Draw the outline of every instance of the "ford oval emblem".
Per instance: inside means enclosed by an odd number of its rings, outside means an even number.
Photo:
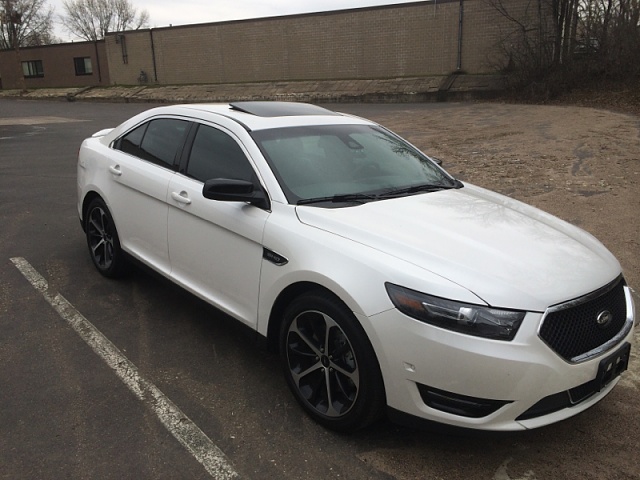
[[[613,316],[609,311],[605,310],[605,311],[600,312],[597,317],[596,320],[597,325],[602,328],[606,328],[612,321],[613,320]]]

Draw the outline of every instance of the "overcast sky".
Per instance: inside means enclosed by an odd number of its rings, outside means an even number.
[[[346,9],[382,5],[387,5],[412,2],[417,0],[224,0],[130,0],[133,5],[140,10],[145,8],[149,13],[151,27],[162,27],[172,25],[181,25],[263,17]],[[57,23],[55,32],[57,36],[66,41],[79,39],[72,36],[62,28],[61,24]],[[64,14],[63,0],[48,0],[49,4],[55,9],[56,17]]]

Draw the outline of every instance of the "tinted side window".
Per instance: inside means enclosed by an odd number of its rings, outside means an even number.
[[[175,156],[182,145],[189,126],[189,122],[181,120],[169,119],[157,119],[138,127],[127,134],[116,143],[115,148],[130,154],[168,168],[173,168]]]
[[[148,123],[133,130],[119,140],[114,148],[138,157],[142,157],[143,153],[140,147],[144,134],[148,125]]]
[[[186,174],[191,177],[204,182],[209,179],[218,178],[236,179],[252,181],[254,177],[253,170],[242,150],[235,140],[224,132],[208,126],[200,125],[194,140],[187,167]]]

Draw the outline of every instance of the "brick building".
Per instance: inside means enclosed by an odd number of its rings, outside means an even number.
[[[105,86],[110,84],[109,69],[107,62],[106,48],[104,40],[96,42],[81,42],[21,48],[18,55],[15,50],[0,50],[0,88],[9,89],[21,88],[20,76],[22,76],[25,88],[29,89],[55,87]]]
[[[500,62],[498,42],[513,25],[484,0],[429,0],[410,3],[327,12],[109,33],[103,41],[21,49],[21,62],[27,88],[119,84],[204,84],[323,80],[380,79],[444,76],[461,70],[469,74],[493,73]],[[1,51],[0,56],[0,75],[5,88],[16,88],[16,60],[14,51]],[[530,0],[509,0],[510,15],[526,15]],[[92,74],[82,73],[82,58],[89,59]]]

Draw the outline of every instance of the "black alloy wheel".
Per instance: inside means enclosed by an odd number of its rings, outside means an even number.
[[[121,276],[126,270],[126,260],[120,246],[118,234],[114,223],[110,213],[103,200],[98,197],[92,201],[87,209],[85,217],[85,229],[90,255],[95,266],[102,275],[113,278]]]
[[[331,429],[345,432],[354,431],[369,425],[381,416],[385,401],[384,390],[379,367],[373,350],[363,330],[351,312],[340,302],[328,293],[320,291],[306,294],[294,300],[287,310],[281,332],[281,351],[285,376],[290,387],[300,404],[314,420]]]

